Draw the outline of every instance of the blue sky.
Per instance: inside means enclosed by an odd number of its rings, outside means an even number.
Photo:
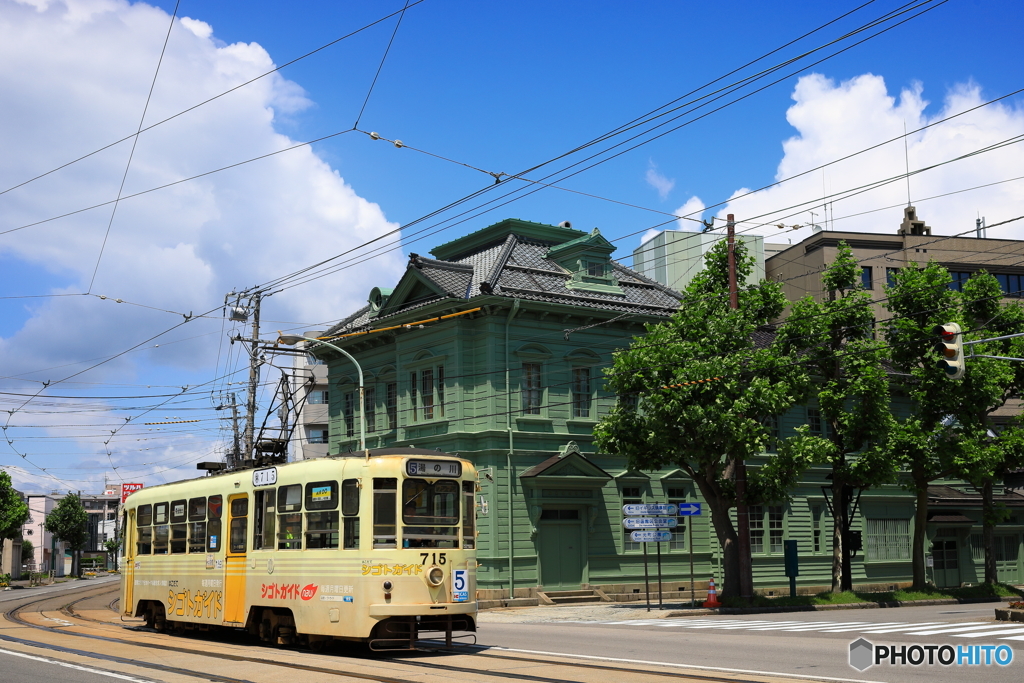
[[[181,323],[181,314],[216,309],[229,289],[255,284],[350,248],[494,183],[487,174],[350,132],[314,145],[121,203],[112,222],[109,206],[0,236],[0,296],[75,293],[59,299],[0,299],[0,392],[29,393]],[[857,3],[475,2],[424,0],[406,11],[358,127],[493,173],[518,173],[636,118],[856,8]],[[1024,19],[1017,2],[925,2],[917,18],[811,68],[805,59],[778,75],[793,73],[765,91],[560,183],[563,187],[634,205],[630,207],[550,188],[496,208],[485,207],[464,224],[441,223],[419,241],[405,229],[400,249],[269,301],[266,317],[285,329],[310,329],[345,316],[362,303],[372,285],[391,286],[404,269],[404,253],[420,252],[508,216],[602,230],[625,263],[647,229],[679,212],[726,201],[742,188],[758,188],[894,135],[1024,87],[1019,51]],[[8,32],[0,38],[0,86],[14,104],[0,112],[1,190],[135,132],[174,4],[131,4],[114,0],[0,0]],[[124,187],[131,193],[352,127],[395,27],[397,16],[141,136]],[[184,2],[154,88],[146,123],[152,123],[402,8],[404,2]],[[175,443],[122,430],[105,446],[101,437],[124,415],[139,414],[157,399],[123,403],[133,410],[87,413],[74,401],[32,414],[30,405],[11,418],[8,433],[16,442],[0,458],[28,488],[94,486],[116,464],[131,479],[186,476],[223,443],[211,408],[229,387],[221,380],[190,394],[204,428],[175,435]],[[148,387],[198,385],[242,366],[215,312],[43,393],[64,396],[113,396]],[[0,232],[116,197],[131,142],[0,196]],[[910,166],[918,168],[1024,132],[1021,95],[909,139]],[[741,221],[831,191],[904,171],[904,148],[890,144],[884,152],[704,213],[705,218],[731,209]],[[1022,182],[919,207],[938,235],[962,231],[979,211],[994,220],[1020,214]],[[1013,147],[975,162],[954,165],[912,181],[918,198],[1023,176],[1020,151]],[[902,5],[880,0],[740,72],[742,77],[819,46]],[[903,185],[832,205],[838,217],[897,204],[906,193]],[[902,216],[899,208],[838,224],[849,229],[892,233]],[[162,408],[146,415],[181,419],[184,412]],[[95,265],[108,223],[111,229],[98,269]],[[5,410],[20,405],[18,397],[6,396]],[[993,237],[1022,237],[1012,228]]]

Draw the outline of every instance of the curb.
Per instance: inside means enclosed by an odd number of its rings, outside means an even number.
[[[665,614],[666,618],[719,614],[753,614],[840,610],[894,608],[903,607],[1010,602],[1019,599],[1015,597],[987,597],[983,598],[944,599],[905,601],[850,603],[831,605],[812,605],[769,607],[729,608],[685,610],[672,611]]]

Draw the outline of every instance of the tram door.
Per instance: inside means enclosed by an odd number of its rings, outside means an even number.
[[[123,614],[131,614],[134,608],[133,599],[134,573],[136,546],[136,524],[135,509],[131,509],[124,517],[122,541],[123,566],[121,567],[123,582],[123,593],[121,606]]]
[[[224,595],[224,622],[244,622],[246,617],[245,598],[246,568],[249,500],[246,493],[229,497],[228,544],[226,549]]]

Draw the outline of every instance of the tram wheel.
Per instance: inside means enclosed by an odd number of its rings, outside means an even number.
[[[274,640],[274,630],[270,619],[264,618],[259,625],[259,639],[264,643],[271,644]]]
[[[326,638],[309,638],[308,645],[310,650],[315,653],[322,653],[326,649],[327,643],[330,641]]]

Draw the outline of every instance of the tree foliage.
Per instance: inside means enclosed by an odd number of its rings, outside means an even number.
[[[78,552],[88,542],[88,514],[82,505],[78,494],[69,492],[65,497],[61,499],[45,520],[45,529],[74,552],[74,557],[77,561]],[[73,573],[77,573],[77,563],[74,564]]]
[[[894,454],[909,474],[909,487],[917,496],[912,556],[914,585],[922,588],[927,581],[924,560],[928,508],[927,487],[930,481],[955,476],[970,482],[981,492],[983,501],[986,555],[986,580],[995,582],[995,566],[991,550],[991,529],[1000,517],[993,501],[992,485],[1010,470],[1021,465],[1019,433],[1011,429],[994,439],[992,413],[1005,405],[1010,398],[1024,390],[1024,364],[995,359],[968,356],[963,380],[950,380],[936,364],[934,326],[952,322],[960,324],[966,341],[1024,332],[1024,310],[1019,303],[1002,304],[1003,293],[997,279],[981,270],[962,284],[962,292],[952,290],[950,273],[942,266],[932,262],[923,267],[913,263],[895,273],[893,285],[886,290],[891,315],[886,332],[900,388],[911,400],[911,415],[897,425],[891,445]],[[1024,338],[976,344],[968,354],[1024,357]]]
[[[28,506],[14,490],[10,475],[6,472],[0,470],[0,541],[18,538],[21,534],[21,528],[29,520],[29,513]]]
[[[692,478],[709,507],[715,532],[723,549],[725,577],[723,597],[738,595],[739,562],[736,532],[728,511],[736,504],[735,477],[737,463],[770,452],[763,466],[750,473],[747,488],[747,504],[785,500],[807,462],[807,449],[794,448],[791,443],[774,444],[768,422],[804,398],[808,378],[798,363],[781,351],[766,325],[781,313],[785,301],[778,283],[764,282],[739,288],[739,309],[730,309],[728,292],[727,245],[723,239],[707,255],[706,268],[691,281],[679,311],[667,322],[647,326],[648,333],[614,356],[613,367],[606,371],[608,388],[621,397],[615,408],[594,427],[595,441],[601,450],[625,456],[630,468],[651,470],[672,466],[681,468]],[[744,282],[753,269],[753,258],[748,258],[742,244],[736,244],[737,281]]]
[[[820,411],[824,429],[822,434],[802,442],[802,447],[814,451],[814,462],[830,466],[832,481],[833,543],[832,591],[852,590],[851,555],[851,504],[853,490],[873,487],[895,479],[895,468],[883,445],[891,423],[888,378],[884,368],[885,346],[874,339],[871,297],[861,286],[861,269],[846,242],[840,242],[835,259],[821,276],[826,299],[818,302],[809,296],[795,303],[780,335],[780,342],[787,353],[797,354],[813,375],[812,395]]]

